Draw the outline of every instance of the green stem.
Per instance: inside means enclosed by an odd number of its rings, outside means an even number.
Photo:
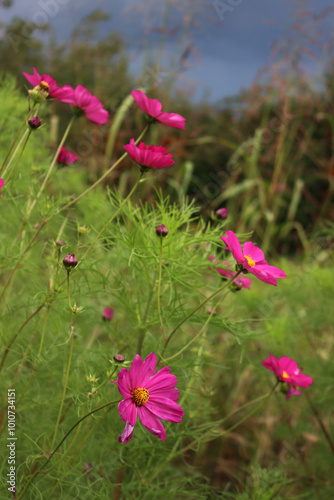
[[[160,296],[161,288],[162,268],[162,253],[163,247],[162,238],[160,235],[160,247],[159,266],[159,270],[158,289],[157,295],[158,303],[158,311],[161,327],[163,327],[163,323],[161,313],[161,309]]]
[[[45,462],[31,477],[27,482],[24,488],[17,498],[17,500],[23,497],[24,494],[28,487],[36,476],[50,461],[54,455],[74,429],[85,419],[95,413],[106,407],[119,403],[122,400],[115,400],[117,401],[112,401],[101,406],[93,410],[82,417],[75,423],[65,435],[58,445],[47,460]]]
[[[326,439],[333,454],[334,454],[334,444],[320,416],[318,411],[312,403],[308,393],[305,389],[304,393],[310,407],[315,417],[318,422],[323,433]]]
[[[21,157],[28,140],[30,135],[31,131],[30,129],[27,129],[20,140],[8,164],[7,165],[5,170],[2,174],[4,178],[11,165],[13,161],[23,142],[24,142],[24,144],[21,151],[18,159],[8,178],[5,183],[6,185],[13,172]]]
[[[45,315],[42,330],[41,338],[38,352],[37,357],[39,358],[41,353],[44,341],[46,327],[49,313],[51,305],[52,304],[48,303],[47,308],[45,312]]]
[[[84,196],[94,189],[99,184],[117,167],[128,155],[127,153],[124,153],[95,183],[84,191],[83,193],[67,204],[59,210],[58,210],[57,214],[58,214],[72,206],[74,204]],[[149,128],[148,124],[135,142],[136,145],[142,138],[145,134]]]
[[[198,306],[192,311],[171,331],[159,356],[159,359],[161,359],[170,341],[178,329],[193,315],[200,309],[209,301],[223,290],[231,283],[235,280],[242,271],[238,271],[233,278],[220,288],[208,297]]]
[[[22,129],[26,122],[29,118],[34,108],[34,104],[31,109],[29,111],[27,115],[24,119],[18,130],[14,139],[11,145],[3,162],[0,168],[0,175],[8,158],[10,154],[14,147],[18,137]]]

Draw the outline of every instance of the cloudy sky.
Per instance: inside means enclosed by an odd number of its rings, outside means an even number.
[[[58,42],[66,41],[74,25],[94,8],[106,11],[111,16],[108,21],[101,23],[99,36],[103,36],[110,30],[118,31],[126,44],[131,62],[130,68],[133,73],[141,70],[146,61],[156,53],[161,34],[159,30],[163,25],[167,30],[161,50],[164,55],[162,60],[167,75],[171,66],[178,62],[183,61],[182,65],[177,64],[179,75],[178,83],[192,86],[196,100],[204,97],[216,100],[228,95],[234,94],[251,83],[259,70],[270,61],[270,56],[273,43],[283,37],[293,22],[293,11],[297,4],[305,4],[304,11],[311,9],[317,12],[334,5],[332,0],[178,0],[95,0],[93,5],[90,0],[15,0],[11,9],[0,9],[1,19],[7,21],[16,14],[37,24],[49,21],[53,26]],[[325,46],[319,45],[315,62],[305,62],[313,72],[321,63]],[[323,24],[325,40],[333,30],[332,17],[328,15]],[[166,10],[166,3],[170,4]]]

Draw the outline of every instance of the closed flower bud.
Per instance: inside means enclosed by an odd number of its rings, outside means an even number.
[[[114,316],[114,312],[110,307],[106,307],[103,312],[102,316],[104,320],[110,321],[113,317]]]
[[[56,240],[56,246],[61,247],[65,246],[67,244],[63,241],[58,240],[57,242]]]
[[[226,219],[228,216],[228,209],[226,208],[222,208],[220,209],[215,212],[218,217],[222,219]]]
[[[165,225],[162,224],[156,228],[156,233],[158,236],[165,237],[168,235],[168,230]]]
[[[63,263],[66,269],[68,269],[73,268],[77,266],[78,262],[74,254],[69,254],[65,256],[63,260]]]
[[[120,362],[118,363],[123,363],[125,361],[125,357],[123,355],[119,354],[115,354],[113,357],[115,361]]]
[[[28,121],[28,124],[30,128],[30,129],[34,130],[40,127],[41,125],[41,120],[37,117],[39,116],[33,116],[35,117],[31,117]]]

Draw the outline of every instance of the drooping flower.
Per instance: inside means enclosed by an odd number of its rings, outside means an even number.
[[[220,209],[215,212],[218,217],[222,219],[226,219],[228,216],[228,209],[226,208],[222,208]]]
[[[80,115],[84,114],[87,119],[94,123],[98,125],[106,124],[109,118],[109,114],[104,108],[103,110],[103,105],[99,99],[91,94],[83,85],[79,85],[74,89],[68,85],[63,87],[69,92],[66,98],[61,101],[67,103],[72,107],[73,107],[76,114]]]
[[[119,391],[124,398],[118,405],[120,414],[122,421],[126,423],[122,436],[119,437],[119,441],[125,443],[129,442],[133,434],[134,426],[138,415],[144,427],[152,434],[156,436],[164,442],[166,438],[166,432],[163,425],[159,419],[176,423],[182,421],[182,417],[184,413],[180,405],[176,402],[179,398],[179,390],[174,388],[177,383],[177,379],[175,375],[170,374],[170,367],[161,368],[155,375],[156,365],[156,355],[151,352],[143,362],[141,357],[137,354],[134,359],[129,370],[123,367],[119,373],[117,382]]]
[[[103,312],[102,314],[102,318],[107,321],[109,321],[113,318],[114,314],[114,312],[112,308],[108,307],[106,307]]]
[[[1,196],[1,189],[4,185],[4,181],[1,177],[0,180],[0,198]]]
[[[166,168],[174,164],[175,162],[172,158],[172,154],[166,154],[167,150],[161,146],[156,146],[152,145],[148,146],[143,142],[140,143],[138,147],[135,145],[135,141],[132,137],[129,144],[123,146],[125,150],[132,159],[141,167],[153,169],[161,169]]]
[[[275,374],[278,378],[280,382],[284,382],[288,384],[289,389],[286,395],[286,399],[289,400],[292,395],[301,395],[299,388],[304,388],[308,387],[313,383],[313,379],[310,377],[301,373],[301,369],[298,368],[297,362],[292,359],[285,356],[278,359],[270,353],[269,357],[263,361],[262,365],[268,369]]]
[[[231,279],[237,274],[236,272],[225,268],[230,268],[231,266],[230,262],[226,260],[220,263],[213,255],[209,256],[209,260],[213,262],[217,266],[223,265],[224,267],[215,267],[216,271],[225,279]],[[248,278],[240,275],[234,279],[232,285],[238,290],[244,288],[251,289],[251,280]]]
[[[286,278],[285,272],[276,267],[269,265],[265,259],[262,251],[251,242],[244,243],[242,250],[239,240],[233,231],[227,231],[226,236],[222,236],[221,238],[227,246],[227,248],[231,251],[234,258],[239,265],[239,269],[249,272],[254,275],[263,282],[277,286],[276,278]]]
[[[55,79],[53,79],[50,75],[44,74],[40,75],[34,66],[33,71],[33,75],[23,72],[24,76],[30,84],[34,86],[34,89],[29,91],[30,96],[34,98],[38,102],[42,101],[49,97],[56,99],[61,102],[66,102],[66,100],[69,96],[70,92],[67,86],[63,87],[58,87]]]
[[[185,129],[185,123],[186,119],[180,115],[175,113],[161,112],[162,106],[161,102],[156,99],[149,99],[143,92],[138,90],[130,92],[139,108],[143,110],[146,114],[167,126],[174,128],[181,129]]]
[[[57,159],[57,163],[62,165],[67,166],[71,165],[79,159],[79,156],[73,153],[68,150],[63,146],[62,146],[58,155]]]

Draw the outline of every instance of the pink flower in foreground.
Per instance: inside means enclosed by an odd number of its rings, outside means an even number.
[[[1,177],[0,180],[0,198],[1,196],[1,189],[4,185],[4,181]]]
[[[110,321],[113,317],[114,316],[114,312],[112,308],[108,307],[106,307],[103,312],[102,316],[104,320]]]
[[[284,356],[278,359],[270,353],[270,357],[264,360],[262,365],[278,376],[279,381],[289,384],[289,389],[285,399],[289,400],[292,395],[301,395],[299,388],[305,388],[313,383],[313,379],[310,377],[301,373],[301,371],[298,367],[297,362],[289,358]]]
[[[176,423],[182,421],[182,417],[184,413],[180,405],[175,402],[179,399],[179,390],[175,388],[177,381],[176,376],[172,375],[169,367],[164,367],[155,374],[156,364],[156,354],[150,353],[144,361],[137,353],[134,359],[129,370],[123,367],[119,373],[117,382],[119,391],[124,398],[118,405],[120,414],[122,421],[126,423],[122,436],[118,438],[120,442],[128,443],[132,436],[135,423],[138,415],[144,427],[152,434],[156,436],[164,442],[166,438],[166,432],[163,425],[159,419]]]
[[[264,258],[263,252],[251,242],[244,243],[242,250],[239,240],[233,231],[227,231],[225,236],[220,237],[224,242],[241,268],[251,273],[263,282],[277,286],[276,278],[286,278],[286,273],[276,267],[268,265],[267,261]]]
[[[79,156],[69,151],[63,146],[62,146],[58,155],[57,159],[57,163],[62,164],[60,165],[68,166],[72,164],[78,160]]]
[[[123,146],[125,150],[128,154],[139,166],[154,169],[161,169],[166,168],[174,164],[175,162],[172,158],[172,154],[166,154],[167,150],[161,146],[153,146],[155,145],[146,146],[144,142],[141,142],[138,148],[135,144],[135,140],[132,138],[129,144]]]
[[[78,114],[84,114],[87,119],[94,123],[98,125],[106,124],[109,118],[109,114],[104,108],[103,110],[103,105],[99,99],[91,94],[84,86],[79,85],[74,89],[70,86],[63,86],[68,92],[68,96],[61,101],[67,103],[72,107],[75,108]]]
[[[34,66],[33,71],[33,75],[30,75],[24,72],[22,73],[28,82],[36,88],[37,87],[40,92],[44,93],[45,99],[49,96],[62,102],[66,102],[66,98],[68,98],[70,93],[68,87],[69,86],[62,87],[58,87],[56,81],[50,75],[44,74],[40,75]],[[33,91],[29,91],[30,93]],[[62,100],[65,99],[65,101]]]
[[[226,267],[226,268],[217,267],[215,268],[218,273],[224,278],[228,279],[232,279],[237,273],[229,269],[225,269],[231,267],[231,264],[226,260],[222,261],[220,265],[222,265]],[[251,287],[251,279],[247,278],[240,275],[231,283],[238,289],[236,290],[240,290],[241,288],[245,288],[250,289]],[[212,255],[208,259],[213,262],[215,265],[219,265],[219,261]]]
[[[185,123],[186,119],[179,114],[173,113],[161,112],[162,106],[161,102],[155,99],[149,99],[143,92],[139,90],[137,90],[130,92],[139,108],[143,110],[146,114],[167,126],[174,128],[181,129],[185,129]]]

